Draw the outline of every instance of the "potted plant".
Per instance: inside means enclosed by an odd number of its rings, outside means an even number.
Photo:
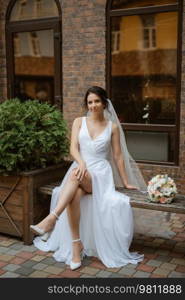
[[[70,164],[65,158],[69,152],[69,145],[67,125],[61,113],[57,108],[46,103],[41,103],[36,100],[29,100],[23,103],[18,99],[9,99],[0,104],[0,232],[9,234],[21,237],[26,245],[32,242],[33,237],[29,229],[30,224],[36,223],[48,213],[49,207],[49,202],[43,200],[38,191],[40,186],[53,182],[61,180]]]

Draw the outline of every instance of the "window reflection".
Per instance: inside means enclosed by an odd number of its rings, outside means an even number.
[[[178,0],[149,0],[151,1],[145,0],[113,0],[112,3],[111,9],[121,9],[141,7],[153,6],[162,5],[170,4],[174,4],[178,2]]]
[[[129,16],[117,17],[112,17],[112,95],[114,100],[114,104],[119,115],[120,121],[128,123],[165,124],[175,124],[176,98],[176,75],[177,43],[177,12],[161,13]]]
[[[53,17],[58,16],[58,9],[55,1],[53,0],[17,0],[12,10],[10,21],[18,21],[31,19],[35,19]]]
[[[15,74],[15,78],[14,95],[19,98],[23,101],[30,99],[37,99],[40,101],[46,101],[52,104],[54,101],[54,55],[53,34],[53,30],[43,30],[39,31],[29,32],[14,33],[14,52]]]

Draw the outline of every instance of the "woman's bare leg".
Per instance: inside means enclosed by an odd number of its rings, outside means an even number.
[[[91,184],[91,179],[90,174],[87,173],[87,174],[84,179],[80,183],[75,174],[75,168],[71,173],[62,190],[59,200],[55,209],[54,212],[59,216],[70,202],[73,200],[74,196],[77,191],[78,187],[81,186],[84,188],[87,188],[87,193],[90,188]],[[48,231],[52,229],[55,223],[56,219],[55,215],[50,214],[40,222],[37,226],[45,231]]]
[[[78,187],[78,188],[75,195],[73,199],[68,205],[67,207],[68,219],[71,231],[72,236],[72,240],[75,240],[80,238],[79,230],[80,216],[80,200],[82,196],[86,193],[82,188]],[[80,253],[83,248],[81,241],[80,241],[72,244],[73,250],[72,261],[75,262],[79,262],[80,260]]]

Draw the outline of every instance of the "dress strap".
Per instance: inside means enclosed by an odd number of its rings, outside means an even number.
[[[113,121],[109,120],[109,124],[110,136],[112,133],[112,122]]]

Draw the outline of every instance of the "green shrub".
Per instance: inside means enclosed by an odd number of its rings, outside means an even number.
[[[10,99],[0,104],[0,173],[6,174],[15,173],[22,171],[26,171],[44,167],[62,162],[63,158],[69,154],[69,141],[67,135],[67,125],[61,113],[57,108],[46,103],[41,103],[36,100],[29,100],[21,103],[19,99]]]

